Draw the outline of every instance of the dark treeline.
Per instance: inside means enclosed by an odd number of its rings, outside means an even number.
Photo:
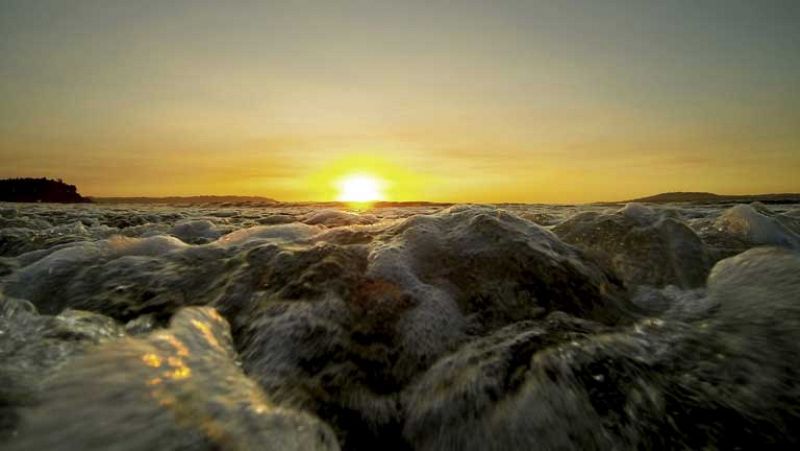
[[[91,202],[88,198],[82,197],[77,191],[76,186],[67,184],[60,180],[52,180],[45,178],[14,178],[0,180],[0,201],[13,202],[43,202],[66,203],[80,203]]]

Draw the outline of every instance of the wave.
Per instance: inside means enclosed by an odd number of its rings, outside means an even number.
[[[371,449],[379,446],[397,449],[658,448],[721,448],[796,445],[800,392],[796,388],[800,336],[800,262],[797,214],[785,207],[701,205],[659,206],[631,204],[617,207],[479,206],[423,206],[379,208],[364,214],[311,206],[219,207],[18,205],[0,208],[0,368],[0,436],[18,449],[47,448],[63,443],[82,449],[101,449],[113,443],[124,449],[176,448]]]

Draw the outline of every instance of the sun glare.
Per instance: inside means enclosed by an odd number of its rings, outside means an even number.
[[[337,200],[341,202],[356,203],[369,203],[384,200],[383,187],[383,181],[373,176],[364,174],[354,174],[341,178],[338,183],[338,190]]]

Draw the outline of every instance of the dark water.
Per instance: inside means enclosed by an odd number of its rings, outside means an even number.
[[[273,449],[434,450],[571,449],[736,449],[797,447],[800,419],[800,211],[787,205],[561,206],[479,206],[384,208],[361,214],[313,207],[184,207],[0,204],[0,447],[14,449]]]

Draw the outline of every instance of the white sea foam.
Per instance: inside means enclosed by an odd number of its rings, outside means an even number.
[[[0,426],[0,438],[28,422],[37,438],[20,428],[21,446],[78,438],[105,446],[124,435],[135,444],[185,444],[207,432],[236,434],[230,443],[261,444],[263,437],[303,438],[302,443],[335,450],[331,429],[345,449],[371,449],[388,442],[411,449],[572,448],[613,447],[620,442],[633,448],[726,448],[752,440],[783,444],[793,438],[779,425],[798,424],[796,374],[800,324],[796,216],[790,207],[687,205],[676,207],[630,204],[623,206],[464,205],[379,208],[363,214],[310,205],[255,207],[52,205],[0,206],[0,293],[0,400],[14,416]],[[75,411],[94,419],[92,425],[69,421],[69,437],[56,427],[75,402]],[[173,431],[174,412],[192,419]],[[39,393],[43,380],[64,382]],[[190,375],[181,383],[164,375]],[[715,412],[700,418],[687,412]],[[267,428],[264,437],[249,426]],[[77,402],[74,393],[92,393]]]
[[[800,236],[793,232],[773,214],[763,206],[757,209],[752,205],[737,205],[723,212],[715,222],[714,225],[719,232],[757,244],[767,244],[794,247],[800,247]]]

